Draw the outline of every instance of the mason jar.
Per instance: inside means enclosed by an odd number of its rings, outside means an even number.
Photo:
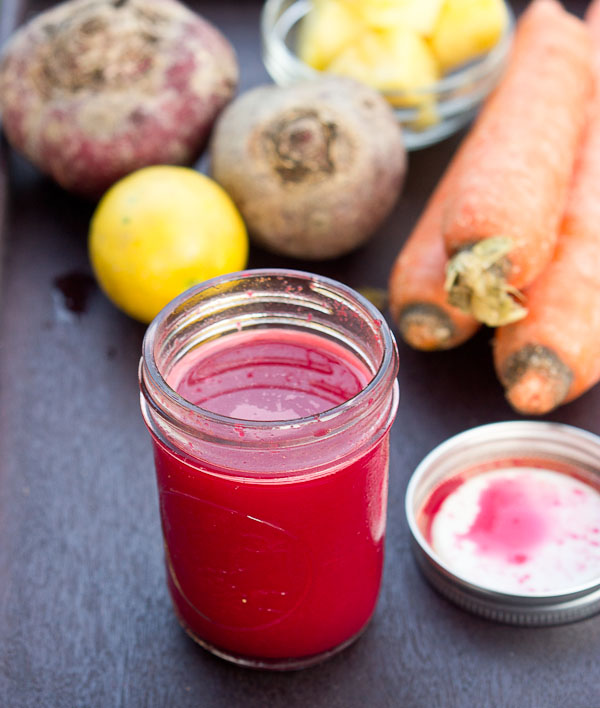
[[[389,453],[388,434],[398,406],[397,353],[393,337],[381,313],[355,291],[328,278],[297,271],[271,269],[246,271],[214,279],[191,289],[172,301],[152,322],[145,335],[140,366],[141,408],[153,444],[168,584],[176,616],[187,633],[209,651],[242,665],[279,669],[307,667],[339,651],[359,636],[373,615],[380,587],[384,552]]]

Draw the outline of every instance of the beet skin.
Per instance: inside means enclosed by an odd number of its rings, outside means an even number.
[[[37,16],[17,31],[5,46],[0,67],[0,107],[3,127],[10,144],[66,189],[90,196],[98,196],[123,175],[150,164],[192,164],[203,148],[217,114],[233,96],[238,80],[237,60],[230,44],[217,29],[176,0],[69,0]]]
[[[211,144],[211,167],[213,176],[231,196],[240,211],[255,242],[279,254],[313,260],[333,258],[349,252],[362,244],[375,232],[394,206],[401,190],[406,169],[406,155],[400,128],[389,105],[377,91],[352,80],[339,77],[325,77],[287,87],[261,86],[242,94],[226,108],[216,123]]]

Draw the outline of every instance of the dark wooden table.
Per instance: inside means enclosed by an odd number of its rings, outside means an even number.
[[[297,673],[275,674],[241,669],[210,656],[185,636],[175,620],[166,591],[154,474],[149,440],[140,416],[136,372],[144,328],[113,308],[92,282],[86,247],[87,224],[94,206],[62,192],[18,157],[8,155],[9,193],[4,233],[0,357],[0,705],[9,708],[173,707],[234,708],[472,707],[600,708],[600,617],[557,628],[523,629],[493,624],[465,613],[436,594],[420,576],[411,556],[403,506],[406,481],[422,456],[445,438],[470,426],[517,417],[504,401],[493,371],[488,330],[455,352],[424,355],[400,345],[400,409],[393,433],[387,552],[383,589],[376,615],[367,633],[352,647],[323,665]],[[279,265],[312,269],[358,287],[385,287],[391,262],[458,141],[454,139],[410,156],[409,180],[394,215],[365,249],[335,262],[314,264],[278,259],[254,248],[251,266]],[[239,50],[243,88],[268,80],[259,58],[259,1],[195,2],[195,7],[221,27]],[[600,387],[547,417],[600,434]],[[3,31],[44,6],[3,0]]]

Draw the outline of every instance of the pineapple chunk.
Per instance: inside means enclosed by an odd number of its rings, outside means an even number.
[[[418,90],[427,87],[439,79],[437,63],[426,41],[416,33],[403,28],[386,30],[371,30],[364,33],[336,57],[327,68],[328,72],[353,78],[385,92],[391,104],[398,107],[412,107],[417,109],[414,121],[414,128],[422,129],[438,121],[435,97],[430,92]],[[401,96],[393,96],[394,91],[402,92]]]
[[[317,70],[323,70],[333,58],[357,37],[364,27],[363,22],[351,6],[342,0],[314,0],[311,8],[300,24],[298,37],[297,52],[300,59]]]
[[[349,6],[353,8],[369,27],[377,29],[388,29],[400,27],[414,31],[424,36],[431,35],[435,26],[444,0],[342,0]]]
[[[403,28],[377,31],[371,30],[363,33],[359,38],[340,53],[327,67],[328,72],[351,77],[384,91],[406,90],[424,87],[438,80],[438,70],[436,61],[426,41],[416,33]]]
[[[507,8],[502,0],[445,0],[436,26],[431,39],[431,46],[438,61],[441,69],[444,73],[490,50],[499,40],[506,26],[508,19]]]

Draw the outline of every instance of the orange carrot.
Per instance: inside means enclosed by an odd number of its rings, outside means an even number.
[[[592,0],[587,9],[585,15],[585,21],[591,31],[594,47],[595,61],[597,56],[597,44],[600,38],[600,3],[596,0]]]
[[[534,0],[518,21],[510,60],[502,80],[484,107],[471,132],[469,154],[449,200],[444,218],[444,239],[450,259],[446,284],[450,302],[493,327],[524,317],[526,310],[515,298],[518,289],[528,286],[547,267],[554,251],[576,153],[585,121],[585,110],[591,89],[591,45],[588,31],[582,21],[565,11],[556,0]]]
[[[389,305],[392,316],[404,341],[414,348],[427,351],[447,349],[457,346],[465,341],[477,331],[479,324],[473,317],[448,304],[444,287],[447,256],[442,235],[442,220],[448,194],[458,174],[460,155],[464,147],[452,159],[444,175],[429,199],[416,225],[396,258],[389,280]]]
[[[595,0],[587,15],[597,43],[593,65],[596,79],[595,94],[590,102],[588,125],[578,158],[555,253],[549,267],[526,291],[529,308],[528,316],[521,321],[495,330],[494,360],[497,373],[506,390],[508,400],[516,410],[525,414],[544,414],[561,404],[572,400],[600,381],[600,0]]]

